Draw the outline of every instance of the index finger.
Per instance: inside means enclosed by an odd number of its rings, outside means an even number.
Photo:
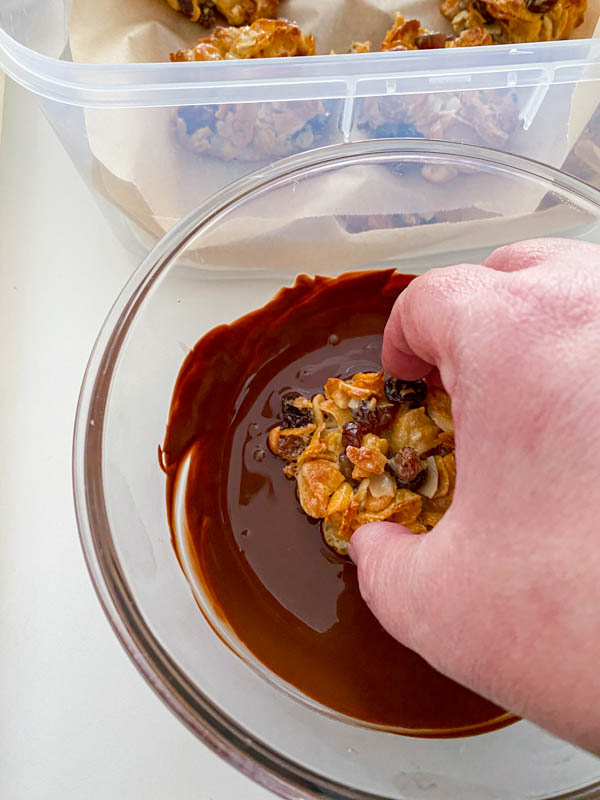
[[[426,376],[436,365],[440,371],[442,382],[451,393],[462,339],[468,329],[469,310],[473,303],[489,301],[496,277],[494,270],[480,265],[464,264],[457,266],[434,269],[412,281],[396,300],[384,332],[382,359],[384,368],[394,376],[408,380],[413,380]]]

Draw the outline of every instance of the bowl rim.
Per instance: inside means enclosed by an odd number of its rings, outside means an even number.
[[[130,327],[152,286],[195,236],[255,194],[308,171],[363,162],[365,157],[391,160],[402,156],[452,157],[504,169],[546,181],[552,187],[563,190],[598,208],[600,219],[600,191],[548,165],[519,156],[476,146],[419,139],[383,139],[354,143],[337,144],[286,158],[253,172],[222,189],[178,222],[158,243],[129,278],[106,317],[90,355],[79,396],[73,435],[72,474],[76,519],[83,553],[96,594],[113,630],[139,672],[170,710],[210,749],[250,779],[286,800],[327,797],[331,800],[384,800],[378,795],[358,790],[324,777],[283,756],[253,736],[222,711],[193,683],[152,634],[129,588],[114,547],[104,498],[102,474],[102,447],[104,415],[116,363]],[[549,796],[544,800],[593,800],[600,797],[600,780],[583,788]]]

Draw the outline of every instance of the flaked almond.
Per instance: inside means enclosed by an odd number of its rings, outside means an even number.
[[[369,479],[369,491],[374,497],[379,498],[386,496],[393,496],[396,491],[396,485],[394,479],[387,473],[385,472],[381,474],[374,476]]]
[[[437,465],[434,456],[429,456],[426,460],[428,471],[427,477],[422,486],[418,489],[418,493],[428,498],[433,498],[437,490],[439,477]]]

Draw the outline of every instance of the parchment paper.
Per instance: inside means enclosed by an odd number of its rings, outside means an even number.
[[[171,122],[172,108],[150,108],[146,109],[86,109],[85,118],[91,148],[97,160],[96,185],[152,238],[162,235],[185,214],[217,190],[263,164],[259,163],[223,162],[210,158],[199,158],[186,151],[174,137]],[[460,211],[474,206],[491,215],[513,216],[530,212],[542,199],[540,192],[506,190],[506,182],[487,176],[458,175],[451,185],[435,185],[414,174],[411,193],[393,191],[397,183],[387,169],[382,167],[375,186],[366,174],[354,173],[342,193],[338,175],[334,183],[325,175],[319,192],[309,191],[301,211],[307,221],[330,215],[416,213],[430,215],[443,211]],[[73,60],[84,63],[118,63],[168,61],[170,51],[190,46],[207,32],[174,11],[162,0],[73,0],[70,35]],[[418,17],[425,26],[450,32],[450,25],[440,14],[438,0],[283,0],[279,15],[296,21],[305,32],[314,32],[318,53],[345,52],[353,40],[371,40],[376,50],[398,9],[408,18]],[[539,98],[545,87],[518,89],[523,129],[513,132],[506,149],[560,167],[600,101],[600,85],[592,82],[574,90],[570,84],[549,87],[552,98]],[[593,35],[600,15],[600,0],[591,0],[584,25],[575,32],[579,38]],[[396,236],[416,238],[419,228],[396,230]],[[283,210],[278,223],[282,231],[290,222]],[[430,239],[431,230],[420,233]]]
[[[187,249],[181,265],[199,268],[205,272],[228,276],[234,280],[242,274],[268,272],[287,277],[303,272],[337,275],[352,269],[406,265],[410,272],[420,273],[424,268],[447,265],[467,260],[477,264],[495,248],[514,241],[546,236],[585,237],[587,228],[598,225],[596,220],[565,204],[547,209],[513,216],[433,224],[399,229],[373,230],[351,235],[345,231],[339,218],[331,217],[301,218],[276,227],[277,236],[263,228],[263,219],[248,216],[242,220],[234,220],[202,235],[202,247]]]

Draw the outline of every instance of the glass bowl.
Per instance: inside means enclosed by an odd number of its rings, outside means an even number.
[[[476,800],[518,800],[546,798],[600,798],[600,761],[523,721],[488,734],[454,739],[418,739],[369,728],[315,705],[270,676],[230,637],[220,634],[199,587],[188,581],[175,556],[167,523],[164,478],[156,452],[163,439],[174,382],[186,353],[206,331],[265,303],[300,272],[334,275],[351,270],[394,266],[402,272],[419,273],[433,266],[481,260],[499,245],[534,236],[562,236],[600,242],[600,192],[544,165],[487,149],[419,140],[384,140],[326,148],[279,162],[233,184],[176,225],[155,248],[125,286],[101,330],[83,382],[74,435],[74,495],[82,546],[96,591],[115,632],[144,677],[179,718],[208,746],[250,777],[284,798]]]

